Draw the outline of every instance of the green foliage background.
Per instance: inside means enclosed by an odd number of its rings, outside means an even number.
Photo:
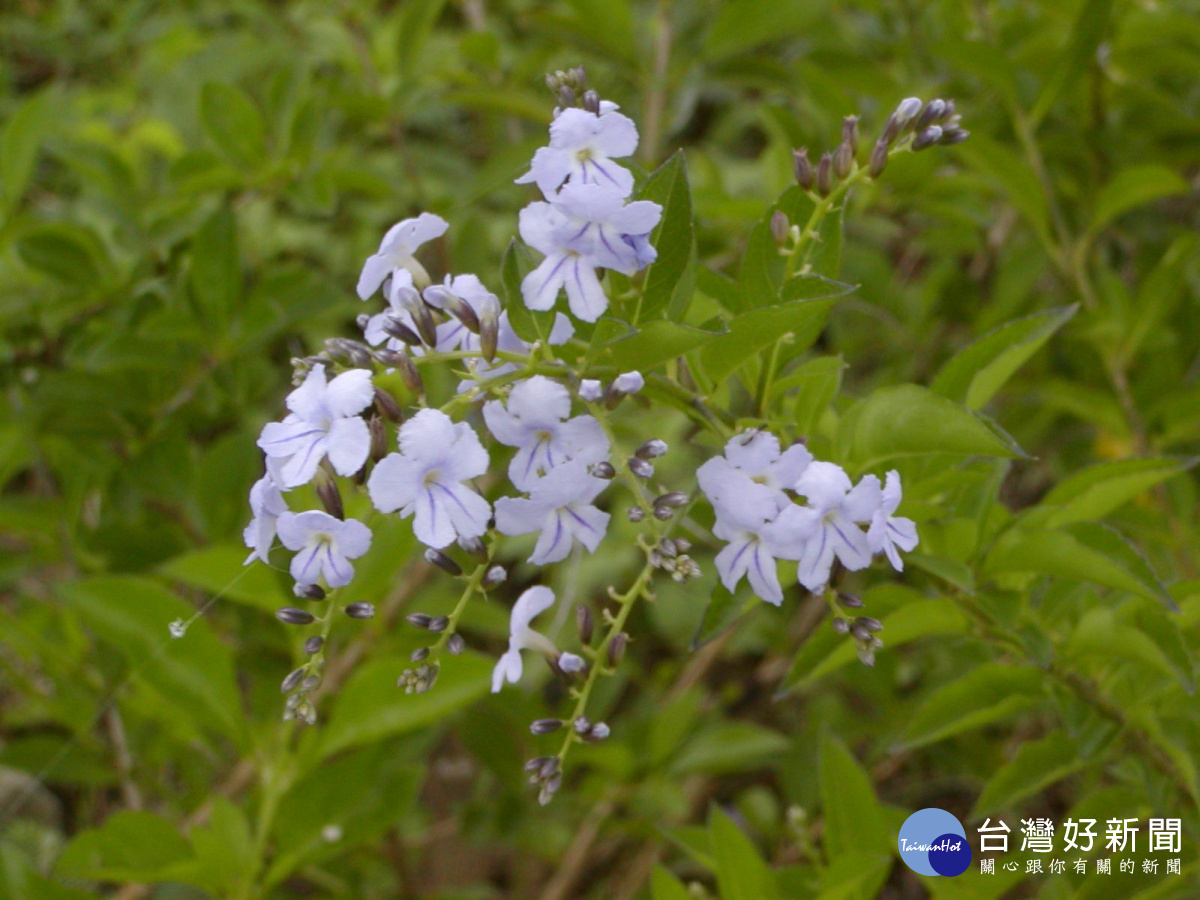
[[[689,880],[724,898],[1191,898],[1200,893],[1200,721],[1195,692],[1200,597],[1194,457],[1200,450],[1200,287],[1196,148],[1200,143],[1200,12],[1195,3],[756,0],[625,4],[619,0],[195,3],[20,1],[0,12],[0,599],[0,896],[21,900],[88,897],[685,897]],[[600,691],[615,737],[583,752],[554,805],[537,808],[519,767],[543,749],[527,722],[566,703],[557,685],[485,697],[491,661],[506,635],[507,606],[480,605],[465,623],[472,650],[445,667],[433,693],[407,698],[393,684],[417,638],[397,623],[408,610],[448,610],[455,587],[416,561],[407,524],[385,525],[347,600],[375,601],[381,616],[340,630],[315,729],[284,727],[277,685],[296,659],[296,637],[271,616],[291,588],[282,572],[241,568],[247,489],[261,469],[254,438],[280,407],[290,360],[353,328],[357,269],[391,222],[428,208],[453,223],[430,269],[476,272],[499,291],[501,258],[529,192],[511,182],[543,139],[551,105],[541,75],[577,64],[640,125],[645,172],[684,148],[695,226],[676,208],[668,241],[698,285],[686,320],[696,325],[781,301],[778,289],[739,258],[762,252],[766,211],[791,183],[791,147],[833,148],[843,114],[860,113],[868,142],[903,96],[954,97],[973,136],[963,146],[894,158],[880,184],[855,188],[847,202],[840,279],[862,287],[831,304],[827,325],[785,354],[765,416],[857,472],[898,464],[923,542],[902,578],[875,569],[848,582],[887,625],[876,667],[865,668],[822,618],[824,604],[792,590],[781,611],[756,605],[712,641],[730,605],[707,608],[713,582],[659,588],[657,603],[637,608],[627,664]],[[993,875],[923,880],[896,861],[893,837],[907,813],[930,805],[956,812],[972,833],[985,817],[1034,817],[1183,817],[1183,875]],[[695,352],[716,404],[750,420],[766,344]],[[642,411],[624,420],[631,440],[656,434],[678,447],[663,467],[682,489],[715,440],[690,441],[686,419]],[[561,572],[556,587],[596,598],[637,560],[620,530],[601,553]],[[171,641],[165,624],[200,610],[185,640]]]

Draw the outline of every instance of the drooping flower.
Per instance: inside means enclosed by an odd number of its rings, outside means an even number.
[[[372,346],[386,345],[388,349],[406,352],[410,349],[408,344],[390,335],[385,328],[389,318],[398,321],[416,335],[418,330],[411,312],[411,305],[420,299],[412,283],[412,275],[406,270],[396,270],[387,289],[388,307],[382,312],[370,317],[363,328],[364,340]],[[422,347],[412,347],[412,351],[418,354],[422,352]]]
[[[570,553],[574,541],[578,540],[589,552],[593,552],[605,535],[610,515],[591,504],[609,483],[605,480],[592,476],[583,460],[575,459],[554,468],[532,485],[529,498],[502,498],[496,502],[496,527],[502,533],[510,536],[538,532],[538,538],[529,562],[539,565],[561,561]]]
[[[478,437],[467,423],[455,423],[442,411],[424,408],[404,423],[399,430],[399,453],[391,453],[376,465],[367,482],[368,492],[376,508],[385,513],[399,510],[402,517],[414,516],[414,534],[425,545],[440,549],[460,538],[478,537],[486,531],[491,510],[486,500],[463,482],[487,472],[488,456]]]
[[[607,308],[608,301],[595,270],[600,267],[631,274],[654,260],[653,247],[634,239],[649,234],[661,217],[662,207],[650,201],[637,201],[627,204],[619,193],[594,183],[565,185],[551,202],[534,202],[521,211],[519,227],[522,240],[545,255],[545,259],[521,282],[525,305],[534,310],[552,309],[560,291],[565,289],[571,312],[583,321],[594,322]]]
[[[370,531],[362,522],[352,519],[342,520],[317,509],[299,513],[286,512],[279,516],[277,523],[279,537],[284,546],[296,553],[291,562],[290,573],[299,585],[315,585],[322,576],[327,586],[335,588],[349,584],[354,574],[354,566],[348,561],[363,555],[369,550],[372,536]]]
[[[267,563],[270,549],[276,535],[276,522],[279,516],[288,511],[288,506],[283,498],[281,489],[269,472],[261,478],[252,486],[249,497],[253,520],[244,528],[244,544],[252,550],[243,564],[248,564],[256,559]]]
[[[911,519],[893,516],[903,498],[899,473],[894,470],[887,472],[886,481],[882,489],[880,503],[871,518],[867,534],[868,543],[873,553],[885,552],[895,571],[903,571],[903,562],[898,551],[911,552],[917,545],[919,540],[915,524]]]
[[[794,445],[781,452],[778,438],[770,432],[760,429],[751,429],[735,436],[726,443],[723,456],[715,457],[704,463],[697,471],[697,480],[702,489],[714,504],[719,503],[725,491],[740,492],[747,481],[766,486],[775,498],[778,509],[782,509],[791,502],[783,490],[793,487],[812,460],[812,454],[801,444]],[[742,477],[728,477],[732,472]]]
[[[636,124],[626,116],[615,111],[615,106],[611,104],[598,115],[582,109],[570,108],[562,110],[551,124],[549,145],[536,151],[529,171],[517,179],[517,183],[535,182],[547,197],[551,196],[565,180],[575,183],[596,183],[615,191],[623,198],[629,196],[633,187],[633,177],[629,171],[611,160],[633,155],[638,143]]]
[[[357,286],[357,293],[361,299],[366,300],[376,292],[388,276],[399,270],[407,271],[418,286],[428,285],[430,280],[425,268],[414,258],[415,251],[423,244],[444,234],[448,227],[448,222],[433,213],[423,213],[418,217],[401,221],[388,230],[380,244],[379,250],[365,261]]]
[[[553,642],[530,627],[531,620],[552,606],[555,601],[554,592],[543,586],[534,586],[522,593],[512,609],[510,619],[510,637],[507,651],[500,657],[493,671],[492,682],[492,693],[499,692],[505,682],[517,683],[523,674],[521,651],[527,649],[534,650],[555,661],[563,671],[572,672],[581,671],[585,665],[583,659],[574,654],[559,651]]]
[[[488,428],[501,443],[518,448],[509,466],[509,478],[520,490],[529,490],[538,478],[571,459],[582,459],[587,462],[597,462],[607,457],[610,445],[598,421],[588,414],[569,419],[571,403],[567,387],[544,376],[536,375],[514,385],[506,404],[496,400],[486,403],[482,411]]]
[[[365,463],[370,449],[370,434],[367,424],[358,414],[373,401],[374,391],[369,370],[356,369],[345,372],[327,382],[324,364],[318,363],[310,370],[303,383],[286,398],[286,405],[292,412],[281,423],[267,423],[260,434],[258,445],[269,458],[282,461],[279,472],[282,488],[291,488],[310,482],[322,458],[327,456],[338,474],[348,476],[355,474]]]
[[[789,545],[789,552],[797,553],[799,582],[816,593],[826,585],[835,557],[851,572],[870,565],[871,552],[867,536],[856,523],[870,522],[879,504],[879,479],[865,478],[853,489],[849,477],[841,467],[829,462],[814,461],[807,466],[795,485],[795,490],[807,499],[809,506],[788,505],[775,521],[775,537]]]

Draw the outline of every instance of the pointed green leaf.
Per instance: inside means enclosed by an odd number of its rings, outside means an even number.
[[[1037,794],[1050,785],[1082,768],[1088,762],[1081,757],[1079,749],[1065,731],[1058,730],[1041,739],[1024,743],[1011,758],[992,775],[976,802],[969,818],[976,819],[1000,811],[1017,809],[1020,802]]]
[[[532,254],[526,245],[514,238],[510,241],[503,258],[501,268],[501,278],[505,299],[504,307],[508,314],[509,322],[518,336],[527,342],[546,341],[551,333],[555,319],[555,310],[541,311],[532,311],[525,305],[521,288],[522,279],[536,267]]]
[[[1044,519],[1039,515],[1038,522],[1052,528],[1081,521],[1102,518],[1143,493],[1156,484],[1194,467],[1200,458],[1144,458],[1102,463],[1068,476],[1042,498],[1038,508],[1044,511]]]
[[[718,887],[722,900],[778,900],[778,888],[772,873],[755,846],[724,811],[714,805],[710,813],[709,829],[712,856],[715,864]]]
[[[869,776],[854,757],[840,742],[826,734],[822,742],[820,754],[820,785],[824,822],[823,831],[826,856],[831,864],[844,855],[867,853],[889,858],[896,845],[886,825]]]
[[[228,208],[222,207],[201,226],[192,240],[190,280],[192,292],[201,316],[212,327],[222,331],[227,328],[241,295],[242,277],[238,245],[237,224],[233,214]]]
[[[622,371],[635,369],[645,373],[659,365],[693,350],[698,349],[727,333],[726,329],[710,330],[668,320],[660,320],[644,321],[638,330],[607,344],[608,352],[616,366]]]
[[[200,118],[206,132],[212,141],[233,163],[243,166],[254,167],[262,163],[266,154],[265,126],[261,112],[250,98],[240,88],[219,82],[210,82],[203,85],[200,98]]]
[[[658,202],[663,208],[662,218],[650,241],[657,250],[657,258],[647,271],[643,283],[638,315],[634,319],[634,325],[659,317],[666,310],[673,321],[681,321],[690,303],[694,285],[694,231],[692,205],[685,157],[680,149],[651,175],[640,194],[640,199]]]
[[[924,701],[912,716],[900,742],[901,748],[910,749],[939,741],[959,733],[1007,719],[1037,704],[1040,700],[1042,674],[1032,666],[1013,666],[994,663],[984,664],[938,689]]]
[[[22,101],[11,113],[0,137],[0,196],[3,202],[2,212],[12,210],[24,194],[34,172],[38,152],[52,120],[51,113],[52,95],[47,91],[43,91]]]
[[[1161,165],[1153,164],[1125,168],[1102,187],[1096,197],[1089,229],[1090,234],[1097,234],[1120,216],[1138,207],[1162,198],[1187,193],[1189,189],[1188,183],[1176,172]]]
[[[685,887],[677,878],[661,865],[655,865],[651,877],[651,900],[693,900]]]
[[[1063,325],[1072,318],[1078,309],[1078,304],[1039,313],[1002,325],[958,353],[942,367],[930,386],[932,391],[960,403],[973,410],[977,410],[987,403],[1011,376]]]

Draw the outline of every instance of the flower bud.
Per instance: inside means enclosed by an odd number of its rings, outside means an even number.
[[[576,106],[576,98],[575,93],[569,85],[563,84],[558,87],[558,106],[564,109]]]
[[[586,667],[586,663],[583,658],[575,654],[567,652],[561,652],[556,660],[556,664],[562,672],[570,674],[576,673],[584,671]]]
[[[585,741],[594,742],[606,739],[610,734],[610,729],[604,722],[592,724],[587,731],[582,736]]]
[[[407,615],[406,620],[411,626],[421,629],[428,629],[433,617],[423,613],[415,612]]]
[[[670,558],[676,557],[679,551],[674,540],[670,538],[664,538],[659,541],[657,546],[662,556]]]
[[[801,148],[793,151],[793,159],[795,178],[798,185],[806,191],[811,191],[815,183],[815,171],[808,157],[806,148]]]
[[[848,146],[852,158],[857,155],[859,143],[859,130],[858,125],[859,117],[855,115],[844,117],[842,131],[842,144]]]
[[[587,605],[580,604],[576,609],[576,621],[579,638],[581,643],[586,646],[590,644],[594,633],[594,618],[590,609]]]
[[[372,353],[370,348],[360,342],[337,337],[326,339],[324,343],[325,350],[332,358],[345,361],[353,366],[361,368],[370,368],[372,364]]]
[[[969,138],[970,132],[957,127],[948,127],[943,129],[941,137],[938,143],[944,146],[949,146],[961,143]]]
[[[945,102],[940,99],[935,99],[928,102],[914,121],[913,126],[914,130],[919,132],[931,125],[936,123],[940,123],[945,110]]]
[[[414,663],[419,663],[425,660],[429,655],[430,651],[429,647],[419,647],[410,654],[410,661]]]
[[[419,371],[411,359],[405,354],[396,354],[395,367],[400,374],[405,386],[414,394],[419,396],[424,394],[424,383]]]
[[[388,453],[386,431],[382,420],[377,416],[372,416],[367,420],[368,430],[370,438],[370,458],[377,462],[385,457]]]
[[[653,464],[646,460],[636,456],[630,458],[627,462],[627,466],[632,473],[638,477],[647,479],[653,476],[654,472],[654,468]]]
[[[614,636],[609,645],[607,651],[607,662],[610,667],[614,667],[618,665],[623,658],[627,648],[628,636],[625,632],[621,632]]]
[[[312,674],[305,678],[300,686],[300,690],[305,693],[313,692],[321,683],[321,676],[318,674]]]
[[[505,582],[507,578],[507,572],[502,566],[496,565],[488,569],[483,579],[483,587],[485,590],[493,588]]]
[[[367,312],[357,315],[355,321],[357,327],[361,330],[365,331],[372,317]]]
[[[449,626],[449,617],[442,615],[430,619],[427,629],[434,633],[441,633]]]
[[[390,337],[397,339],[410,346],[417,346],[422,343],[421,338],[403,322],[394,316],[389,315],[384,318],[382,327],[385,333]]]
[[[589,471],[592,476],[603,479],[609,480],[615,477],[616,471],[612,464],[606,461],[600,461],[589,466]]]
[[[325,591],[318,585],[296,583],[293,588],[293,592],[296,598],[316,601],[324,599],[326,595]]]
[[[446,646],[448,651],[451,655],[460,655],[465,648],[465,641],[460,634],[456,633],[448,638]]]
[[[307,667],[300,667],[289,673],[283,680],[280,687],[281,693],[288,694],[297,687],[303,679],[308,670]]]
[[[852,171],[854,162],[854,153],[848,144],[842,143],[835,150],[833,156],[833,170],[838,179],[845,179]]]
[[[677,550],[681,553],[687,553],[692,547],[691,542],[681,536],[674,539]]]
[[[855,623],[872,633],[882,631],[884,626],[878,619],[870,617],[857,617]]]
[[[595,379],[583,379],[580,383],[578,391],[580,398],[586,401],[593,402],[600,400],[604,395],[604,391],[600,381]]]
[[[636,456],[644,460],[648,460],[664,456],[668,451],[669,448],[666,442],[656,438],[647,441],[639,447],[635,453]]]
[[[628,509],[627,514],[629,521],[635,523],[642,521],[645,516],[645,511],[639,506],[633,506]]]
[[[479,315],[480,350],[484,358],[490,363],[495,359],[498,349],[499,328],[498,323],[498,312],[490,307],[485,307]]]
[[[582,735],[591,729],[591,723],[585,716],[579,716],[573,721],[572,726],[576,733]]]
[[[600,110],[600,99],[598,93],[593,90],[588,90],[583,93],[582,104],[583,108],[589,112],[598,115]]]
[[[898,129],[895,136],[903,134],[913,122],[922,109],[922,101],[914,96],[902,100],[893,114]]]
[[[454,576],[458,576],[463,574],[462,568],[450,557],[440,550],[430,547],[425,550],[424,555],[425,561],[440,568]]]
[[[656,506],[663,506],[673,508],[680,508],[686,505],[689,501],[689,495],[683,492],[676,491],[664,494],[656,498],[652,503]]]
[[[540,772],[542,766],[549,761],[557,758],[546,756],[531,758],[523,766],[524,771],[528,773],[536,773]]]
[[[463,299],[443,285],[432,285],[425,289],[423,296],[427,304],[442,310],[457,318],[471,333],[480,334],[480,322],[473,307]]]
[[[819,195],[824,198],[829,196],[833,188],[833,165],[832,154],[825,152],[818,163],[816,177],[816,188]]]
[[[938,143],[942,136],[943,132],[941,127],[937,125],[931,125],[918,133],[914,138],[911,147],[912,151],[919,151],[925,149]]]
[[[284,607],[276,611],[276,616],[278,620],[286,624],[295,625],[308,625],[315,621],[315,617],[311,614],[303,610],[292,607]]]
[[[344,609],[345,614],[350,617],[356,619],[368,619],[374,617],[376,611],[374,605],[368,602],[357,602],[347,605]]]
[[[875,145],[872,151],[868,165],[868,170],[870,177],[877,180],[883,172],[887,164],[889,148],[887,143],[881,138]]]
[[[832,620],[832,625],[835,632],[839,634],[847,634],[850,629],[850,624],[845,618],[837,617]]]
[[[869,642],[871,638],[871,632],[862,625],[856,623],[851,626],[851,630],[855,638],[860,642]]]
[[[551,733],[561,728],[563,724],[562,720],[556,719],[541,719],[533,721],[530,728],[532,734],[537,735],[543,735]]]
[[[473,557],[481,561],[486,561],[488,557],[487,547],[479,537],[460,537],[457,542],[458,546]]]
[[[327,513],[337,519],[344,520],[345,516],[342,500],[339,489],[333,479],[326,476],[318,477],[315,491]]]
[[[402,411],[392,394],[378,386],[374,387],[374,405],[382,417],[393,423],[400,423],[403,419]]]
[[[654,506],[652,509],[652,513],[656,519],[663,521],[667,521],[671,519],[676,511],[668,507],[660,506]]]
[[[317,654],[322,648],[324,644],[324,638],[318,635],[310,636],[305,642],[304,647],[304,652],[310,656]]]
[[[410,313],[423,343],[432,348],[436,347],[437,341],[436,323],[433,317],[431,308],[418,296],[415,300],[404,305]]]
[[[837,598],[842,606],[848,609],[858,609],[863,607],[864,603],[858,595],[845,592],[837,592]]]
[[[777,246],[781,247],[785,245],[788,239],[790,228],[790,223],[786,214],[781,210],[776,210],[772,215],[770,222],[770,229],[772,237]]]

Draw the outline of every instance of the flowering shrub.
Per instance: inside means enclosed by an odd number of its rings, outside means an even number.
[[[629,586],[611,585],[599,631],[589,602],[578,605],[580,652],[562,651],[529,623],[556,603],[553,591],[542,585],[524,589],[513,605],[508,649],[494,665],[492,691],[522,678],[521,649],[537,650],[570,686],[575,708],[563,719],[539,718],[530,727],[536,736],[565,728],[567,736],[556,755],[535,757],[525,765],[544,805],[561,788],[563,763],[573,743],[602,741],[612,728],[588,717],[593,684],[622,661],[628,614],[638,600],[652,600],[659,570],[681,583],[701,577],[706,545],[730,603],[744,578],[755,597],[780,607],[779,561],[797,562],[795,582],[828,601],[835,631],[852,634],[860,660],[870,666],[882,644],[879,619],[845,613],[863,604],[837,588],[844,574],[864,569],[881,553],[897,571],[920,540],[913,520],[895,515],[902,498],[899,471],[863,475],[856,484],[838,463],[816,460],[797,434],[783,450],[767,398],[785,342],[794,358],[806,338],[766,330],[784,325],[815,339],[829,300],[853,289],[837,281],[837,261],[814,261],[819,250],[841,241],[843,195],[857,180],[882,176],[890,156],[965,140],[953,102],[904,99],[888,119],[866,165],[860,168],[858,119],[846,118],[841,143],[813,167],[802,150],[795,153],[796,183],[768,215],[769,228],[750,249],[773,296],[755,308],[783,312],[777,323],[734,319],[727,332],[688,326],[688,303],[663,306],[680,289],[687,267],[651,268],[661,256],[688,257],[688,245],[657,247],[654,239],[691,233],[686,204],[631,198],[637,179],[619,162],[637,150],[637,125],[587,86],[582,68],[547,77],[558,98],[548,140],[516,182],[535,184],[543,195],[519,213],[520,244],[514,241],[502,266],[506,304],[474,274],[447,273],[439,284],[416,257],[423,244],[446,234],[448,223],[429,211],[393,225],[363,266],[356,292],[366,302],[382,289],[387,309],[358,317],[364,341],[330,338],[322,355],[293,360],[297,388],[287,397],[288,417],[265,426],[259,438],[268,473],[251,490],[252,523],[246,527],[247,563],[266,559],[274,531],[290,551],[295,596],[325,603],[318,616],[291,606],[278,611],[279,620],[314,631],[304,664],[285,678],[286,718],[317,719],[308,695],[319,685],[339,601],[334,591],[351,583],[354,560],[368,552],[371,532],[360,520],[345,519],[343,491],[365,492],[376,512],[408,518],[428,560],[467,585],[449,616],[409,615],[409,623],[440,635],[432,646],[418,647],[397,682],[409,693],[434,689],[445,649],[456,655],[466,646],[457,629],[470,601],[506,584],[503,537],[537,536],[528,563],[541,569],[580,552],[597,553],[610,530],[610,484],[619,483],[645,564]],[[693,410],[691,431],[724,442],[724,451],[696,468],[694,484],[664,485],[655,472],[670,446],[658,436],[627,447],[618,435],[620,412],[644,394],[650,409],[684,401]],[[737,371],[760,345],[775,348],[759,368],[758,408],[713,408],[702,391],[707,353],[727,372]],[[486,500],[477,482],[501,482],[490,457],[509,447],[508,484],[521,495]],[[669,179],[672,198],[686,191],[686,165],[679,155],[647,179],[642,195]],[[462,367],[456,393],[431,397],[422,373],[437,365]],[[325,511],[289,512],[283,492],[314,482]],[[446,552],[454,545],[477,560],[470,571]],[[620,346],[649,334],[657,339],[631,355]],[[698,521],[701,497],[713,511],[711,530]],[[494,443],[490,454],[472,423],[480,420]],[[624,359],[639,361],[649,372],[620,371]],[[357,619],[373,610],[362,603],[344,609]],[[403,395],[383,385],[398,374]],[[570,313],[552,312],[564,293]],[[543,256],[531,269],[529,246]],[[791,224],[806,209],[807,224]]]

